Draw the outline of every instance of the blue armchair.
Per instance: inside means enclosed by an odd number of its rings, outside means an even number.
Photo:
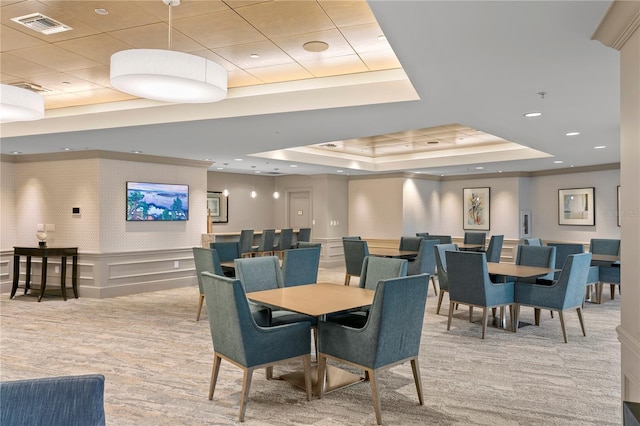
[[[243,386],[240,401],[239,421],[243,423],[253,370],[260,368],[267,368],[267,378],[272,378],[272,365],[302,358],[304,368],[305,384],[307,400],[311,400],[311,371],[310,354],[311,350],[310,331],[310,323],[306,322],[263,328],[256,324],[250,311],[245,292],[240,281],[203,272],[203,281],[214,353],[214,358],[208,398],[212,401],[221,363],[223,359],[244,370]]]
[[[359,240],[346,239],[349,237],[343,237],[343,248],[345,261],[346,271],[344,285],[349,285],[352,276],[360,276],[360,275],[365,257],[369,256],[368,245],[366,241],[358,239]]]
[[[424,273],[429,274],[431,280],[435,295],[438,295],[438,293],[435,281],[436,269],[436,260],[434,247],[440,242],[437,240],[430,240],[424,239],[420,242],[417,254],[414,259],[408,261],[407,275],[416,275]]]
[[[477,244],[482,246],[482,248],[478,250],[471,250],[474,251],[484,251],[485,246],[486,242],[486,232],[464,232],[464,244]]]
[[[504,239],[504,235],[493,235],[490,240],[488,247],[486,251],[487,262],[499,263],[500,261],[501,253]]]
[[[55,377],[0,382],[0,424],[10,426],[34,426],[38,425],[57,426],[105,426],[104,397],[104,386],[105,376],[97,374],[87,375]]]
[[[610,298],[614,299],[616,284],[620,292],[621,277],[620,262],[593,261],[592,264],[599,267],[599,278],[596,287],[596,297],[597,303],[602,303],[602,292],[604,283],[610,283]],[[591,239],[590,244],[590,253],[597,254],[619,256],[620,252],[620,239]]]
[[[432,240],[437,240],[442,244],[452,244],[452,237],[449,235],[437,235],[429,234],[427,238],[427,239]]]
[[[273,253],[277,255],[281,260],[283,256],[283,251],[291,249],[292,245],[293,233],[293,229],[289,228],[281,229],[278,241],[273,247]]]
[[[327,359],[344,362],[363,370],[370,381],[377,424],[382,424],[380,396],[379,374],[382,370],[410,360],[417,393],[420,405],[424,404],[420,371],[418,361],[422,328],[428,288],[428,275],[419,275],[383,280],[378,283],[370,314],[363,328],[354,328],[330,322],[320,321],[318,326],[319,359],[318,363],[321,399],[324,388]]]
[[[417,234],[416,232],[416,237],[420,237],[424,239],[428,239],[429,235],[429,233],[427,232],[418,232]]]
[[[199,289],[199,298],[197,310],[196,321],[199,321],[200,315],[204,300],[204,293],[201,276],[201,273],[205,271],[218,275],[224,275],[216,249],[208,249],[196,247],[193,247],[194,263],[195,265],[197,281]]]
[[[556,260],[556,248],[552,246],[541,246],[519,245],[517,249],[515,264],[520,265],[533,266],[538,267],[555,268]],[[540,281],[538,280],[546,280],[550,282],[554,279],[554,273],[551,273],[541,277],[519,278],[517,281],[535,283]]]
[[[237,258],[241,258],[241,247],[239,242],[214,242],[210,244],[210,248],[217,250],[218,257],[220,262],[233,262]],[[222,270],[225,276],[231,277],[235,277],[235,269],[232,267],[222,266]]]
[[[519,311],[521,306],[529,306],[541,309],[549,309],[553,311],[558,311],[564,340],[567,343],[563,312],[569,309],[576,309],[584,337],[586,335],[582,315],[582,305],[584,298],[584,286],[588,275],[591,258],[591,254],[587,253],[568,255],[559,278],[552,286],[518,282],[515,287],[515,297],[516,311],[515,328],[516,332],[519,319]]]
[[[260,254],[261,256],[273,254],[274,241],[275,235],[275,229],[264,229],[262,233],[259,245],[255,246],[252,246],[252,255]]]
[[[535,246],[543,246],[542,240],[539,238],[525,238],[527,239],[523,239],[524,245]]]
[[[473,306],[482,307],[483,311],[482,326],[482,338],[485,338],[488,316],[487,308],[493,308],[509,306],[511,319],[513,320],[514,282],[493,283],[489,277],[485,253],[456,251],[445,251],[447,265],[450,303],[447,330],[450,330],[454,307],[456,303],[469,305],[469,321],[472,322]]]
[[[300,228],[296,239],[297,242],[310,242],[311,240],[311,228]]]
[[[554,280],[558,279],[568,256],[572,254],[577,254],[584,253],[584,245],[577,243],[551,243],[551,242],[546,245],[556,247],[556,258],[555,269],[559,269],[554,274]],[[599,281],[599,266],[593,264],[589,269],[588,278],[587,276],[585,295],[586,299],[591,300],[592,286],[597,285]]]
[[[448,277],[445,251],[458,251],[458,246],[455,244],[438,244],[434,246],[434,251],[436,262],[438,281],[440,292],[438,296],[438,300],[436,314],[439,314],[443,298],[445,292],[449,293]]]
[[[422,237],[412,237],[402,236],[400,240],[399,246],[399,250],[410,251],[418,252],[420,244],[423,239]]]
[[[288,287],[316,283],[318,274],[320,254],[320,245],[314,247],[293,249],[284,251],[284,257],[282,266],[283,286]]]

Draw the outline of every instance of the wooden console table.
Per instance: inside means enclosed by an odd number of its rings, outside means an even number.
[[[61,267],[60,271],[61,281],[61,289],[62,295],[65,301],[67,300],[66,291],[66,275],[67,257],[72,257],[72,286],[75,298],[78,298],[77,283],[78,259],[78,251],[77,247],[56,248],[52,247],[14,247],[13,284],[10,297],[13,299],[18,288],[20,272],[20,256],[26,256],[26,272],[25,295],[30,289],[31,267],[31,259],[33,256],[42,258],[41,277],[41,287],[38,302],[40,302],[46,289],[47,271],[47,261],[49,257],[61,257]]]

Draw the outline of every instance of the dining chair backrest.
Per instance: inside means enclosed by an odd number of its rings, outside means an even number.
[[[364,258],[369,255],[368,246],[367,242],[364,240],[353,240],[343,239],[343,246],[345,261],[346,273],[353,276],[359,276],[362,269]]]
[[[486,252],[487,262],[499,263],[500,261],[501,253],[504,239],[504,235],[492,235]]]
[[[298,241],[296,244],[296,248],[304,248],[317,247],[321,247],[321,243],[311,242],[302,241]]]
[[[399,250],[404,251],[412,251],[417,252],[423,239],[422,237],[414,237],[402,236],[400,240]]]
[[[292,249],[284,251],[284,255],[282,267],[283,285],[287,287],[316,283],[318,274],[320,254],[320,246],[315,247]]]
[[[408,261],[404,259],[368,256],[364,258],[360,275],[359,287],[368,289],[375,290],[378,283],[381,280],[400,277],[407,276],[407,265]]]
[[[245,258],[235,259],[236,276],[241,281],[244,288],[247,293],[258,291],[284,287],[284,284],[278,256],[263,256],[265,257]]]
[[[200,294],[204,294],[201,274],[206,271],[213,274],[223,276],[224,274],[218,257],[217,250],[198,247],[193,247],[193,252],[197,281],[200,292]]]
[[[216,250],[220,261],[221,262],[233,261],[237,258],[241,257],[240,244],[239,242],[214,242],[210,244],[210,248]]]
[[[343,236],[342,239],[343,241],[348,240],[361,240],[361,237],[359,236]]]
[[[487,287],[491,284],[487,268],[485,252],[457,251],[447,251],[445,254],[447,265],[450,300],[466,303],[478,306],[488,306],[490,303],[487,292]]]
[[[607,255],[618,256],[620,253],[620,239],[590,239],[590,253],[595,254]]]
[[[275,229],[264,229],[261,236],[260,242],[258,246],[254,251],[261,252],[268,252],[273,250],[275,234]]]
[[[542,240],[539,238],[525,238],[524,240],[523,238],[524,245],[537,246],[542,246]]]
[[[577,254],[584,253],[584,245],[577,243],[553,243],[549,242],[546,246],[555,247],[556,249],[556,259],[554,268],[559,270],[554,273],[554,279],[558,279],[561,273],[561,271],[568,256],[572,254]]]
[[[434,246],[434,250],[436,261],[437,272],[438,278],[438,283],[441,290],[448,291],[448,274],[447,270],[446,257],[445,253],[448,251],[458,251],[458,246],[455,244],[438,244]]]
[[[581,306],[584,300],[584,291],[590,267],[591,257],[591,253],[582,253],[568,255],[559,277],[554,286],[550,286],[548,295],[546,298],[546,307],[561,310],[568,309]]]
[[[310,242],[311,240],[311,228],[300,228],[296,239],[297,242]]]
[[[486,233],[484,232],[465,232],[464,237],[464,243],[467,244],[476,244],[480,245],[485,246],[486,238]]]
[[[254,235],[254,229],[245,229],[241,230],[240,239],[239,241],[240,245],[240,250],[241,254],[249,253],[252,251]]]
[[[428,240],[424,239],[420,243],[417,254],[414,260],[408,263],[408,268],[407,275],[417,275],[422,273],[426,273],[430,275],[436,274],[436,260],[434,247],[439,244],[439,240]]]
[[[515,263],[519,265],[533,266],[538,267],[555,268],[556,262],[556,248],[552,246],[538,246],[518,245]],[[518,281],[535,283],[537,278],[533,277],[527,277],[523,278],[519,278]],[[554,280],[554,273],[550,273],[538,278],[539,279]]]
[[[420,237],[424,239],[428,239],[429,235],[429,233],[427,232],[419,232],[415,234],[417,235],[415,236]]]
[[[429,234],[428,239],[431,240],[437,240],[442,244],[452,244],[452,237],[449,235],[437,235]]]
[[[285,228],[280,231],[280,234],[278,239],[278,243],[273,246],[273,249],[279,251],[286,250],[290,249],[292,245],[293,235],[293,229],[289,228]]]

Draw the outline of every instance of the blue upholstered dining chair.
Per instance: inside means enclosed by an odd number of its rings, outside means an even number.
[[[486,232],[464,232],[464,244],[474,244],[481,245],[483,248],[477,251],[483,251],[486,243]]]
[[[420,244],[423,239],[422,237],[414,237],[402,236],[400,239],[399,250],[404,251],[411,251],[418,252]]]
[[[315,247],[292,249],[284,251],[284,257],[282,265],[282,274],[284,287],[289,287],[316,283],[318,274],[320,254],[320,245]]]
[[[449,235],[439,235],[429,234],[427,238],[427,239],[432,240],[437,240],[442,244],[452,244],[452,237]]]
[[[358,239],[359,240],[346,239],[349,237],[343,237],[343,249],[346,269],[344,285],[349,285],[352,276],[360,276],[364,260],[369,254],[367,241]]]
[[[558,279],[561,273],[561,271],[568,256],[572,254],[577,254],[584,253],[584,245],[579,243],[554,243],[550,242],[546,244],[556,248],[556,260],[555,267],[558,271],[554,272],[554,280]],[[590,300],[593,286],[597,285],[599,281],[599,267],[594,265],[590,266],[586,284],[586,288],[585,295],[588,300]]]
[[[368,256],[364,258],[360,275],[359,287],[371,290],[376,290],[379,281],[394,278],[407,276],[408,263],[407,259],[379,257]],[[337,313],[331,314],[326,318],[330,321],[354,327],[362,327],[366,322],[370,307],[367,306],[348,312]]]
[[[253,251],[254,229],[243,229],[241,231],[239,240],[241,257],[251,256]]]
[[[435,252],[434,248],[436,244],[440,244],[438,240],[430,240],[424,239],[420,242],[418,252],[414,259],[409,260],[407,271],[407,275],[416,275],[424,273],[429,273],[435,295],[438,295],[436,284],[435,285],[436,266]]]
[[[576,309],[584,337],[586,334],[582,314],[582,306],[584,298],[584,286],[588,276],[591,259],[591,253],[569,255],[565,263],[559,278],[553,285],[541,285],[518,282],[515,287],[515,330],[517,331],[520,307],[529,306],[540,309],[547,309],[558,312],[565,344],[568,341],[565,326],[563,312],[569,309]]]
[[[303,360],[307,400],[311,400],[311,368],[310,359],[311,345],[310,334],[311,324],[306,322],[270,327],[261,327],[254,321],[243,286],[239,280],[218,276],[206,272],[202,274],[212,340],[214,349],[214,358],[208,398],[212,401],[218,377],[221,363],[223,359],[244,370],[243,386],[240,399],[239,421],[243,423],[253,370],[260,368],[267,368],[267,378],[272,378],[272,365],[298,359]]]
[[[199,298],[197,310],[196,321],[200,321],[199,320],[204,299],[204,292],[202,282],[201,273],[206,271],[216,275],[224,275],[217,252],[217,250],[197,247],[193,247],[194,262],[195,266],[197,281],[199,289]]]
[[[599,267],[599,279],[596,285],[596,297],[597,303],[602,303],[602,292],[604,283],[610,283],[610,297],[614,300],[615,292],[615,286],[619,285],[619,291],[621,291],[620,287],[621,279],[620,262],[600,261],[593,261],[592,264]],[[590,239],[590,252],[593,254],[620,256],[620,239]]]
[[[262,233],[259,245],[255,246],[252,246],[252,254],[259,254],[263,256],[266,255],[273,255],[273,250],[275,234],[275,229],[264,229]]]
[[[218,257],[220,262],[233,262],[237,258],[241,257],[241,247],[239,242],[214,242],[210,244],[210,248],[217,250]],[[235,271],[233,267],[222,266],[222,270],[225,276],[231,277],[235,276]]]
[[[515,262],[518,265],[522,265],[539,267],[554,268],[556,263],[556,248],[552,246],[542,246],[518,245]],[[519,278],[517,281],[535,283],[541,280],[553,281],[554,277],[554,273],[550,273],[540,277],[531,277]]]
[[[543,246],[542,240],[539,238],[524,238],[523,241],[524,245],[535,246]]]
[[[420,237],[424,239],[428,239],[429,235],[429,233],[427,232],[418,232],[417,234],[416,232],[416,237]]]
[[[311,242],[311,228],[305,227],[307,228],[300,228],[297,235],[296,240],[298,242]]]
[[[30,379],[0,382],[0,424],[10,426],[28,426],[32,425],[63,426],[105,426],[104,389],[105,376],[98,374],[89,375],[67,376]]]
[[[513,322],[514,282],[493,283],[489,277],[485,253],[479,252],[447,251],[445,254],[446,258],[449,284],[449,312],[447,330],[450,330],[454,307],[456,303],[469,305],[469,321],[472,322],[473,307],[482,307],[483,311],[482,326],[482,338],[484,339],[486,332],[488,316],[487,308],[495,308],[509,306],[511,318]]]
[[[277,256],[264,256],[255,258],[243,258],[235,260],[236,274],[237,278],[241,281],[246,293],[285,287],[279,260]],[[273,307],[266,307],[250,301],[250,306],[253,312],[268,309],[269,317],[268,325],[279,325],[303,321],[308,321],[314,324],[317,322],[316,318],[302,314]]]
[[[445,292],[449,292],[448,276],[445,252],[448,251],[458,251],[458,246],[455,244],[438,244],[434,246],[434,251],[436,262],[439,290],[436,314],[439,314],[443,297]]]
[[[321,399],[324,388],[327,359],[344,362],[363,370],[369,379],[372,391],[374,407],[377,423],[382,425],[380,394],[379,373],[384,369],[409,361],[412,367],[413,376],[420,406],[424,404],[421,379],[418,359],[423,321],[428,289],[428,274],[382,280],[378,283],[368,319],[362,328],[354,328],[331,322],[319,321],[318,326],[319,360],[318,365],[321,384],[319,393]]]
[[[293,229],[289,228],[281,229],[278,241],[273,247],[273,253],[282,259],[283,255],[283,251],[291,249],[292,245],[293,235]]]
[[[299,241],[295,244],[295,248],[307,248],[316,247],[321,248],[322,244],[318,242],[313,242]]]
[[[490,240],[486,253],[487,262],[498,263],[500,262],[500,259],[503,245],[504,235],[492,235]]]

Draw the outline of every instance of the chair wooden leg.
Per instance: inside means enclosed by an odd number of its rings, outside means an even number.
[[[438,292],[435,281],[435,277],[432,275],[430,276],[435,295],[438,295]]]
[[[614,284],[610,284],[610,296],[611,300],[614,300],[615,292],[615,286]]]
[[[214,354],[214,357],[211,377],[210,381],[210,385],[208,399],[212,401],[213,397],[216,385],[220,367],[221,359],[217,354]]]
[[[515,316],[512,321],[513,323],[513,330],[516,334],[519,326],[519,318],[520,308],[520,304],[515,303],[514,306],[514,314]]]
[[[318,395],[319,399],[322,399],[326,378],[326,357],[320,353],[318,359],[318,374],[317,378],[318,384]]]
[[[350,282],[351,275],[350,274],[346,274],[345,277],[344,285],[347,286],[349,286]]]
[[[585,326],[584,325],[582,312],[582,308],[578,306],[577,311],[577,312],[580,324],[582,329],[583,335],[584,336],[586,336]]]
[[[541,312],[540,308],[534,308],[534,317],[535,325],[538,326],[540,325],[540,312]]]
[[[376,416],[377,424],[380,425],[382,424],[381,414],[381,410],[380,395],[379,388],[377,382],[377,375],[375,370],[369,370],[370,379],[370,383],[372,391],[373,400],[374,408]]]
[[[450,330],[450,328],[453,312],[455,303],[452,301],[450,301],[449,304],[449,310],[448,317],[447,330]]]
[[[561,325],[561,327],[565,343],[569,343],[568,342],[565,325],[564,321],[563,312],[561,309],[558,313]]]
[[[596,303],[601,304],[602,302],[602,298],[603,284],[602,282],[598,282],[596,285]]]
[[[419,403],[420,405],[424,405],[423,393],[420,372],[418,360],[417,357],[411,360],[411,365],[415,383],[416,389],[418,395]]]
[[[473,314],[473,306],[471,305],[469,305],[469,322],[471,323],[473,319],[472,320]]]
[[[554,314],[552,310],[551,309],[550,314],[551,318],[553,319],[554,318]]]
[[[510,325],[513,330],[514,316],[514,305],[512,304],[510,305],[509,306],[509,311]]]
[[[309,354],[303,356],[304,371],[305,381],[305,385],[307,396],[307,401],[311,401],[312,389],[311,366],[311,358]]]
[[[242,392],[241,394],[239,416],[239,421],[244,423],[244,419],[248,397],[253,372],[253,368],[247,368],[244,372]]]
[[[204,294],[200,294],[199,297],[199,299],[197,311],[196,321],[199,321],[202,307],[203,306],[204,298],[205,298]]]
[[[273,377],[273,366],[270,366],[265,368],[265,372],[266,378],[267,380],[271,380]]]
[[[437,309],[436,314],[439,314],[443,298],[444,294],[444,292],[445,291],[441,290],[438,296],[438,298]]]
[[[482,320],[482,339],[486,338],[485,337],[487,325],[488,317],[488,312],[487,307],[483,307]]]

